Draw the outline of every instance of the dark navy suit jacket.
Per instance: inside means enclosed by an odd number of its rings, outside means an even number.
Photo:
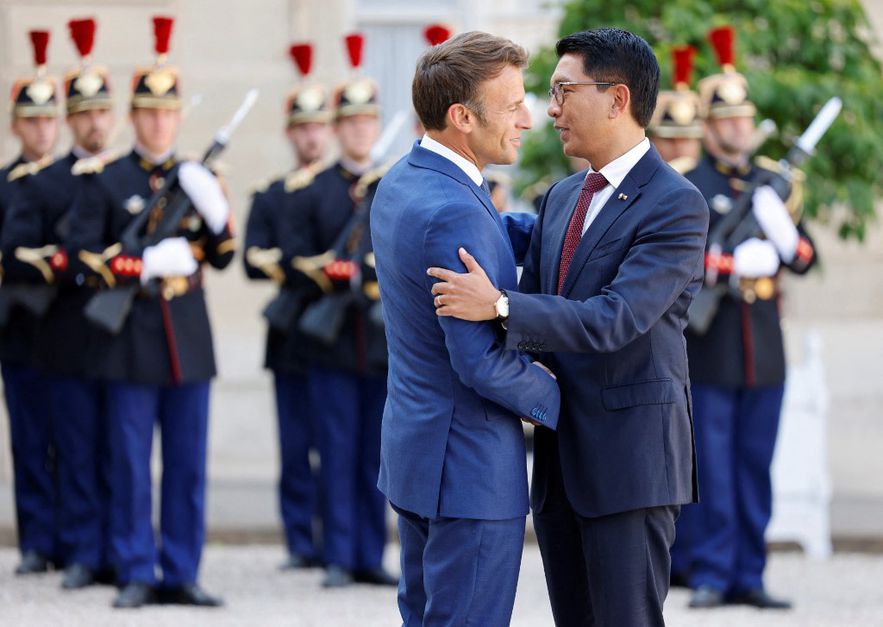
[[[686,348],[684,336],[688,307],[703,277],[703,253],[709,218],[707,205],[698,190],[664,163],[652,146],[625,178],[583,236],[570,265],[561,294],[557,297],[558,271],[564,239],[586,172],[577,173],[553,186],[546,195],[533,234],[518,294],[511,294],[506,347],[537,352],[556,374],[562,391],[562,410],[557,434],[539,428],[536,432],[532,506],[540,512],[549,489],[551,464],[557,463],[556,439],[564,487],[575,512],[591,518],[646,507],[694,502],[697,494]]]
[[[520,416],[531,416],[554,429],[559,414],[559,391],[556,382],[517,351],[504,349],[498,335],[499,324],[488,322],[477,323],[436,316],[427,268],[433,266],[464,270],[457,251],[461,245],[473,254],[496,286],[516,290],[516,272],[511,242],[489,198],[458,166],[418,144],[383,177],[372,205],[371,228],[389,349],[388,397],[383,417],[379,487],[394,505],[427,518],[445,517],[495,520],[524,516],[529,511],[524,442]]]

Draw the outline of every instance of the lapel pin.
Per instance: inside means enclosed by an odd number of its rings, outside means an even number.
[[[618,200],[620,200],[624,201],[628,199],[628,197],[626,194],[622,193],[621,192],[618,196]]]

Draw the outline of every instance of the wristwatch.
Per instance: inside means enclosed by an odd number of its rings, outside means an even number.
[[[496,315],[496,321],[504,322],[508,319],[509,313],[509,300],[508,296],[504,290],[500,290],[501,295],[494,304]]]

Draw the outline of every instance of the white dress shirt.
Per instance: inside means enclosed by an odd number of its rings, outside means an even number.
[[[451,161],[467,174],[467,175],[476,185],[480,187],[484,179],[480,171],[476,165],[457,153],[441,143],[431,138],[428,134],[424,134],[420,142],[421,147],[437,154]]]
[[[642,141],[622,155],[609,163],[599,171],[608,182],[607,186],[595,193],[590,203],[582,229],[583,235],[597,216],[601,209],[610,198],[615,191],[622,183],[625,177],[638,162],[650,149],[649,139],[645,137]],[[593,173],[594,169],[590,168],[587,175]]]

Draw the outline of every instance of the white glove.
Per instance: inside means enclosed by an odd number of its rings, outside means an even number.
[[[787,209],[778,194],[769,186],[761,186],[755,190],[753,197],[753,213],[765,235],[774,245],[782,260],[789,263],[793,260],[798,246],[799,234]]]
[[[142,269],[140,279],[143,285],[151,279],[157,277],[180,276],[188,276],[197,271],[198,264],[194,257],[190,246],[186,239],[182,237],[162,239],[158,244],[145,248],[142,257]]]
[[[220,234],[228,220],[230,208],[216,177],[201,164],[191,161],[186,161],[179,166],[178,176],[181,186],[211,231],[215,234]]]
[[[751,238],[735,247],[734,252],[734,274],[744,278],[752,278],[769,277],[775,275],[779,268],[780,264],[779,254],[774,245],[769,241]]]

